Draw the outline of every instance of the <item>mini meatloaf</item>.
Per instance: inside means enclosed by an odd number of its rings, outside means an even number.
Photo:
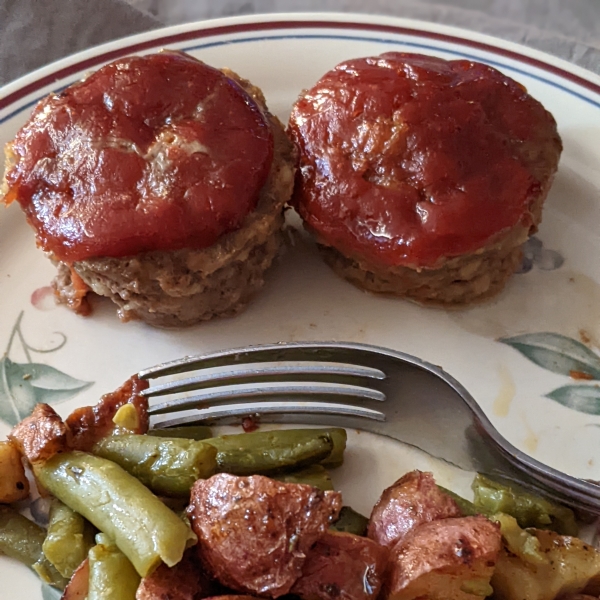
[[[207,480],[197,480],[192,489],[188,514],[192,527],[198,538],[198,553],[207,573],[232,590],[242,593],[274,598],[287,594],[300,576],[309,551],[316,541],[324,536],[330,523],[338,516],[341,506],[341,494],[333,491],[322,491],[305,484],[282,483],[260,475],[241,477],[219,473]]]
[[[487,298],[499,292],[521,261],[521,244],[536,230],[541,219],[542,207],[557,168],[562,146],[553,117],[516,82],[487,65],[465,60],[450,61],[415,54],[387,53],[378,57],[350,60],[335,67],[299,98],[292,110],[288,131],[300,148],[300,166],[294,202],[308,229],[315,235],[326,261],[335,271],[361,288],[441,305],[459,305]]]
[[[214,317],[234,315],[264,283],[264,274],[280,248],[283,207],[292,192],[296,154],[279,121],[269,113],[260,90],[230,71],[216,69],[180,52],[162,52],[157,54],[119,59],[59,93],[51,95],[38,104],[28,122],[6,147],[5,202],[18,201],[35,231],[38,244],[59,267],[54,285],[59,299],[80,313],[90,312],[86,297],[89,291],[111,298],[118,306],[121,320],[137,318],[158,326],[183,326]]]

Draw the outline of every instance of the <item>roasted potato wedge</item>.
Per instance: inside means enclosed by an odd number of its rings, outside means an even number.
[[[290,591],[304,600],[375,600],[380,592],[387,563],[388,549],[367,538],[347,533],[329,531],[309,550],[301,575]]]
[[[195,548],[191,548],[186,551],[182,560],[173,567],[168,567],[163,563],[151,574],[142,579],[136,593],[136,600],[159,600],[163,599],[174,600],[195,600],[199,598],[204,598],[215,592],[216,587],[203,572],[197,557]]]
[[[474,600],[491,595],[490,581],[501,546],[501,536],[499,526],[481,515],[438,520],[423,524],[416,528],[392,549],[386,586],[388,600],[411,600],[425,597],[429,600]]]
[[[0,503],[12,503],[23,499],[27,497],[29,493],[29,483],[25,475],[20,453],[16,446],[10,442],[0,442]]]
[[[218,474],[207,480],[199,480],[194,484],[187,513],[198,539],[198,551],[203,565],[209,574],[231,590],[274,598],[288,593],[301,574],[308,550],[325,534],[330,523],[337,517],[341,507],[341,493],[330,491],[322,491],[304,484],[281,483],[260,475],[241,477],[225,474]]]
[[[14,427],[8,437],[31,464],[44,462],[56,454],[66,450],[68,442],[68,430],[61,418],[49,404],[37,404],[31,414]]]
[[[400,541],[413,529],[423,523],[453,517],[460,517],[462,513],[455,501],[439,489],[431,473],[415,470],[406,474],[383,492],[372,511],[367,536],[385,547],[391,547]]]
[[[559,596],[586,592],[598,597],[600,590],[600,553],[588,544],[577,538],[568,536],[562,536],[554,532],[546,530],[528,529],[528,533],[533,533],[540,543],[539,549],[544,561],[539,564],[525,561],[506,549],[501,551],[491,583],[494,590],[495,600],[553,600]]]

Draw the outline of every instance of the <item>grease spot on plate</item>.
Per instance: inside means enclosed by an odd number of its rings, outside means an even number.
[[[500,388],[492,406],[494,414],[499,417],[506,417],[509,413],[511,404],[516,394],[516,389],[514,381],[508,368],[504,365],[499,365]]]
[[[45,286],[35,290],[31,295],[30,301],[33,307],[39,310],[46,311],[56,308],[56,305],[54,297],[54,289],[50,286]]]
[[[526,435],[523,441],[523,445],[528,453],[532,454],[536,452],[539,442],[539,438],[538,436],[529,425],[526,420],[525,413],[522,413],[521,418],[524,427],[526,431]]]

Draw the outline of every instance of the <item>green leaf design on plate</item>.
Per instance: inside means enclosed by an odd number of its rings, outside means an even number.
[[[48,365],[33,363],[20,364],[12,361],[6,356],[0,360],[0,419],[11,425],[15,425],[21,420],[31,413],[36,404],[41,402],[52,404],[68,399],[90,386],[91,383],[76,379]]]
[[[92,383],[76,379],[57,369],[48,365],[33,362],[31,353],[50,353],[61,349],[67,341],[65,334],[57,333],[61,340],[58,344],[48,349],[41,349],[31,346],[25,339],[21,328],[21,324],[24,313],[21,311],[12,330],[4,356],[0,360],[0,419],[10,425],[15,425],[24,418],[29,415],[37,403],[54,404],[72,397],[81,391],[89,387]],[[27,359],[27,363],[17,363],[9,358],[13,343],[19,343]]]
[[[15,425],[26,416],[29,414],[37,402],[35,391],[29,381],[24,378],[24,372],[21,365],[13,362],[6,355],[0,362],[0,419],[11,425]]]
[[[62,592],[55,588],[47,584],[42,584],[41,588],[43,600],[60,600],[62,596]]]
[[[574,372],[586,374],[590,379],[600,380],[600,357],[583,344],[575,339],[559,334],[547,332],[526,334],[507,338],[500,338],[498,341],[513,347],[534,363],[552,372],[569,376]]]
[[[580,412],[595,415],[600,415],[600,387],[595,385],[568,385],[556,389],[545,396],[567,407]]]
[[[76,379],[53,367],[43,364],[32,363],[22,365],[22,369],[25,373],[35,392],[37,401],[51,404],[69,399],[81,391],[90,387],[92,383]]]

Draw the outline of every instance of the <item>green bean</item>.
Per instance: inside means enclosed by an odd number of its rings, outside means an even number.
[[[475,504],[469,501],[448,489],[438,485],[437,487],[445,494],[451,497],[455,501],[459,508],[463,516],[472,516],[482,514],[488,517],[488,514],[482,512],[482,509],[478,509]]]
[[[158,495],[178,497],[188,497],[192,486],[196,480],[208,478],[217,471],[216,449],[209,443],[187,439],[154,437],[145,435],[119,435],[107,437],[99,441],[92,450],[93,454],[113,461],[139,480]]]
[[[41,485],[65,504],[90,521],[94,526],[114,539],[119,549],[127,556],[141,576],[148,575],[162,560],[170,567],[180,561],[186,547],[196,542],[196,537],[188,526],[170,510],[140,482],[120,467],[111,461],[82,452],[71,452],[56,455],[44,463],[35,467],[35,473]]]
[[[219,471],[237,475],[247,475],[260,474],[269,475],[296,470],[323,461],[330,456],[334,447],[333,437],[330,429],[291,429],[287,430],[262,431],[232,435],[226,435],[205,440],[217,448],[217,463]]]
[[[331,428],[323,430],[316,430],[319,431],[327,431],[333,442],[333,448],[331,454],[325,459],[321,461],[322,465],[328,468],[336,468],[342,465],[343,463],[347,440],[347,433],[345,429],[341,428]]]
[[[479,474],[475,478],[472,485],[475,494],[474,505],[484,514],[504,513],[514,517],[522,528],[533,527],[552,530],[560,534],[577,536],[578,528],[573,511],[568,508],[549,501],[526,491],[513,484],[509,485],[499,483]]]
[[[367,535],[366,534],[369,519],[348,506],[343,506],[340,512],[338,520],[333,523],[329,528],[335,531],[350,533],[361,536]]]
[[[80,515],[56,499],[53,499],[50,508],[48,530],[42,547],[45,556],[54,566],[61,575],[69,579],[77,568],[86,557],[94,542],[94,534],[93,527]]]
[[[34,570],[43,581],[61,589],[65,587],[67,582],[46,558],[43,553],[42,547],[46,534],[44,529],[8,506],[0,506],[0,552],[21,562]]]
[[[210,427],[201,425],[189,425],[187,426],[161,428],[154,428],[149,430],[147,434],[152,436],[174,438],[180,438],[191,439],[199,441],[212,437],[212,431]]]
[[[333,490],[334,488],[329,473],[322,464],[315,464],[291,473],[277,475],[273,477],[280,481],[288,483],[297,483],[310,485],[324,491]]]
[[[138,587],[141,579],[132,564],[111,539],[104,534],[98,534],[96,538],[97,544],[89,551],[89,588],[87,600],[135,600]]]

